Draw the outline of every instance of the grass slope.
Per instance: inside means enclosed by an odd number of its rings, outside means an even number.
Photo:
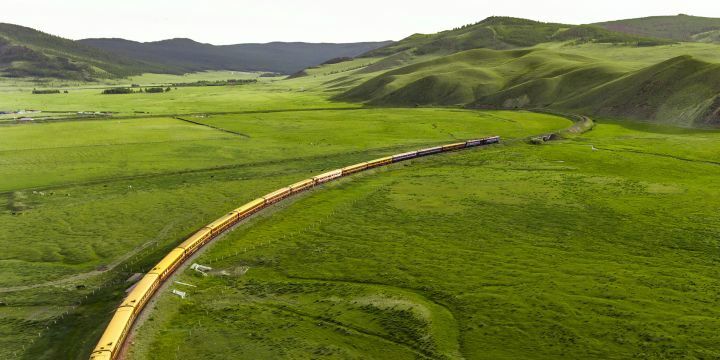
[[[207,358],[440,359],[625,359],[714,358],[720,356],[717,331],[720,307],[717,297],[719,214],[709,210],[720,198],[717,188],[708,186],[720,173],[715,154],[720,148],[720,133],[642,125],[630,127],[602,121],[594,130],[575,139],[543,146],[520,144],[430,158],[341,181],[237,229],[196,261],[215,268],[208,278],[186,270],[178,280],[198,287],[171,286],[189,293],[185,300],[165,292],[131,348],[130,359]]]
[[[614,31],[643,36],[670,39],[682,41],[717,42],[717,31],[720,31],[720,18],[713,18],[693,16],[681,14],[674,16],[659,16],[631,19],[611,21],[593,24]]]
[[[205,126],[171,118],[140,118],[2,126],[0,152],[4,169],[0,191],[3,201],[0,213],[0,244],[4,249],[0,257],[0,358],[17,358],[19,353],[29,359],[86,358],[111,310],[130,284],[124,281],[134,272],[142,272],[191,232],[238,205],[280,187],[331,168],[420,147],[489,134],[502,134],[505,138],[522,137],[569,126],[568,120],[552,116],[514,112],[483,112],[443,109],[361,109],[272,112],[188,118]]]
[[[384,106],[449,105],[465,105],[478,108],[544,108],[585,113],[591,115],[612,116],[685,126],[720,126],[720,101],[717,96],[720,91],[720,65],[685,55],[653,63],[657,59],[683,53],[685,49],[702,54],[708,46],[692,47],[659,47],[646,51],[644,60],[640,61],[636,56],[643,56],[627,47],[616,47],[607,51],[611,54],[599,55],[606,46],[596,44],[565,47],[546,45],[531,49],[497,51],[488,49],[471,50],[432,59],[386,71],[339,94],[336,99]],[[714,61],[719,60],[711,55],[704,58]],[[718,50],[714,45],[706,50]]]
[[[162,66],[131,59],[78,43],[74,41],[47,34],[33,29],[12,24],[0,23],[0,68],[5,76],[18,77],[49,77],[80,80],[86,80],[98,77],[119,77],[139,74],[145,72],[162,72]]]
[[[556,107],[606,116],[625,117],[684,126],[693,126],[720,125],[720,64],[713,64],[701,61],[688,56],[681,56],[632,73],[597,87],[580,95],[558,103]]]
[[[553,51],[537,50],[521,50],[499,51],[484,49],[467,51],[404,67],[384,73],[339,96],[338,99],[357,101],[368,99],[370,104],[385,105],[393,104],[412,105],[463,105],[513,87],[532,82],[542,80],[557,82],[564,76],[569,76],[573,86],[592,86],[586,81],[576,81],[580,78],[598,82],[607,81],[622,74],[622,68],[617,68],[607,64],[597,64],[597,60],[577,55],[568,55]],[[537,89],[537,95],[545,97],[553,96],[547,90],[554,85],[548,83],[542,88]],[[573,89],[560,89],[564,91],[576,91]]]
[[[507,17],[489,17],[481,22],[434,34],[416,34],[390,45],[368,52],[365,56],[386,56],[405,51],[411,51],[416,55],[435,54],[448,54],[471,49],[483,48],[494,49],[508,49],[533,46],[542,43],[557,41],[593,42],[604,43],[616,43],[642,45],[656,45],[669,43],[669,41],[642,37],[609,31],[599,27],[588,25],[580,26],[540,22],[531,20]]]

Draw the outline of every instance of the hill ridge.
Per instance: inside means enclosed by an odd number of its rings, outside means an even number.
[[[589,57],[561,53],[545,49],[504,50],[474,49],[405,66],[382,73],[336,96],[336,100],[362,102],[377,106],[464,106],[472,108],[541,108],[587,114],[595,116],[620,117],[684,126],[719,126],[720,120],[720,64],[710,63],[688,55],[682,55],[632,71]]]
[[[177,68],[184,72],[190,72],[210,70],[265,71],[290,74],[311,66],[315,66],[331,59],[343,57],[354,57],[373,49],[389,44],[390,42],[331,43],[285,42],[252,43],[225,45],[217,45],[202,43],[186,38],[179,38],[148,42],[139,42],[130,40],[113,38],[91,38],[78,41],[81,43],[143,61],[161,64],[170,68]]]
[[[611,30],[636,35],[663,38],[679,41],[720,42],[720,18],[702,17],[683,14],[678,15],[655,16],[598,22],[593,24]]]
[[[151,64],[120,56],[67,39],[20,25],[5,23],[0,23],[0,69],[5,76],[18,77],[30,76],[41,77],[53,77],[88,80],[94,77],[105,77],[124,76],[136,74],[143,72],[157,71],[161,68]]]

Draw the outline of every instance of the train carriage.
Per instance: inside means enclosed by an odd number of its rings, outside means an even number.
[[[161,280],[165,279],[168,275],[174,271],[182,262],[185,257],[185,251],[179,248],[175,248],[168,253],[161,261],[152,268],[149,273],[159,274]]]
[[[417,156],[424,156],[437,153],[444,151],[443,150],[442,146],[439,146],[435,147],[422,149],[417,151]]]
[[[291,189],[292,194],[298,193],[306,189],[313,187],[314,183],[313,179],[307,179],[293,184],[288,187]]]
[[[247,203],[238,208],[234,210],[238,215],[239,219],[243,219],[249,216],[263,208],[266,204],[266,200],[263,198],[259,198]]]
[[[340,169],[336,169],[319,175],[312,178],[314,180],[315,184],[321,184],[342,176],[342,170]]]
[[[233,211],[216,220],[207,226],[211,230],[212,236],[214,236],[222,232],[226,229],[233,225],[234,223],[238,221],[239,217],[237,213]]]
[[[365,170],[368,166],[368,162],[364,162],[362,163],[356,164],[342,168],[342,176],[350,175],[351,174]]]
[[[121,346],[129,330],[135,315],[133,307],[119,307],[116,311],[97,345],[93,351],[90,359],[94,360],[107,359],[115,359],[118,355]]]
[[[480,139],[470,140],[466,142],[466,147],[471,147],[497,143],[499,142],[500,138],[499,136],[492,136],[494,137],[489,137]]]
[[[392,156],[387,156],[389,157],[384,157],[373,160],[367,162],[367,169],[376,167],[390,164],[393,160]]]
[[[416,151],[410,151],[412,152],[408,152],[399,154],[392,156],[392,160],[393,162],[397,162],[414,158],[418,156]]]
[[[103,352],[93,353],[91,354],[90,359],[91,360],[112,360],[112,353],[109,351],[101,351]]]
[[[267,205],[268,204],[272,204],[277,202],[283,199],[291,194],[291,190],[289,187],[285,187],[272,192],[262,197],[266,200]]]
[[[158,274],[152,273],[147,274],[139,281],[135,285],[121,304],[120,308],[125,306],[134,308],[136,316],[142,309],[145,303],[154,292],[161,282]]]
[[[462,143],[458,143],[450,144],[442,146],[442,150],[445,151],[452,151],[461,149],[466,147],[466,142],[460,142]]]
[[[212,234],[209,228],[205,227],[192,235],[177,247],[183,249],[184,249],[187,255],[194,253],[197,249],[206,243],[212,238]]]

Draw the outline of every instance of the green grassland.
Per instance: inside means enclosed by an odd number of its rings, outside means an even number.
[[[218,81],[234,79],[256,79],[262,73],[249,72],[227,71],[205,71],[203,72],[191,73],[182,75],[164,74],[154,74],[148,73],[136,76],[129,77],[125,82],[127,83],[144,84],[161,84],[184,83],[190,83],[200,81]]]
[[[534,46],[542,43],[572,41],[584,43],[588,42],[603,43],[642,45],[646,46],[668,44],[674,41],[669,40],[645,37],[610,31],[603,28],[589,25],[572,25],[552,23],[546,23],[525,19],[493,16],[476,23],[433,34],[415,34],[400,41],[369,52],[367,56],[385,56],[405,51],[411,51],[418,54],[450,54],[461,51],[480,48],[495,49],[500,50]]]
[[[75,81],[62,79],[46,78],[0,78],[0,92],[20,93],[25,92],[30,92],[34,89],[55,89],[66,90],[91,89],[101,89],[118,86],[129,86],[136,84],[144,86],[155,85],[165,85],[177,83],[190,83],[200,81],[218,81],[234,79],[248,79],[269,80],[271,79],[258,77],[262,73],[250,72],[224,71],[203,71],[205,72],[190,73],[181,75],[154,73],[146,73],[139,75],[118,79],[100,79],[93,81]]]
[[[6,203],[0,217],[0,244],[4,249],[0,263],[3,275],[0,285],[0,333],[2,356],[17,355],[25,346],[27,358],[82,358],[86,355],[112,308],[129,285],[123,281],[134,272],[143,271],[167,250],[197,228],[245,202],[277,188],[331,168],[420,147],[497,133],[509,139],[547,132],[569,126],[568,120],[548,115],[502,111],[484,112],[450,109],[359,109],[270,112],[247,114],[118,119],[2,126],[0,152],[4,175],[0,187]],[[78,343],[79,347],[64,347],[67,342]],[[258,90],[246,90],[248,99]]]
[[[674,16],[657,16],[641,18],[612,21],[594,24],[604,28],[615,31],[619,31],[630,34],[671,39],[682,41],[695,41],[708,42],[717,40],[708,35],[714,31],[720,30],[720,20],[716,18],[710,18],[681,14]]]
[[[401,66],[372,76],[345,89],[336,99],[382,106],[465,106],[481,108],[541,108],[582,113],[598,116],[620,117],[690,127],[713,127],[720,124],[718,92],[720,92],[720,67],[717,56],[719,47],[714,44],[685,44],[644,48],[592,43],[579,45],[552,43],[528,49],[510,50],[473,49]]]
[[[51,35],[26,27],[4,23],[0,23],[0,47],[3,51],[0,55],[0,70],[4,76],[17,78],[30,77],[48,77],[79,81],[85,81],[95,78],[109,78],[133,75],[150,72],[168,72],[169,68],[132,59],[82,44],[78,42]],[[171,72],[178,73],[178,69],[172,69]]]
[[[720,62],[720,53],[716,44],[709,44],[684,42],[676,44],[647,47],[640,47],[620,46],[612,44],[606,44],[588,43],[584,44],[552,43],[541,44],[533,48],[554,50],[562,53],[578,55],[616,64],[628,70],[638,70],[667,60],[682,55],[688,55],[702,61],[714,63]]]
[[[68,92],[70,94],[33,95],[29,91],[0,98],[0,109],[42,109],[48,111],[74,112],[83,111],[106,111],[115,112],[117,116],[137,116],[144,113],[152,115],[168,115],[192,113],[258,111],[268,110],[359,106],[355,104],[344,104],[330,101],[322,97],[316,92],[307,92],[300,86],[273,84],[216,87],[186,87],[174,89],[167,93],[149,94],[142,93],[119,95],[102,95],[100,89],[80,89]]]
[[[244,202],[282,186],[329,169],[411,149],[492,134],[504,136],[504,145],[421,159],[341,180],[275,207],[236,229],[198,260],[216,268],[209,278],[185,272],[178,279],[194,285],[185,301],[162,293],[131,347],[132,359],[317,358],[712,358],[720,356],[713,328],[717,326],[717,194],[716,187],[720,132],[688,128],[717,125],[718,45],[686,43],[648,47],[628,46],[635,38],[607,44],[576,36],[612,34],[502,18],[420,39],[349,61],[311,68],[291,79],[259,78],[257,83],[239,86],[183,87],[159,94],[101,95],[103,88],[134,83],[145,85],[255,77],[251,74],[212,72],[183,76],[151,74],[96,83],[59,81],[39,86],[32,79],[0,80],[0,110],[38,109],[37,123],[15,124],[12,114],[0,117],[0,194],[4,200],[0,220],[0,358],[49,359],[85,359],[130,283],[125,280],[134,273],[143,272],[191,232]],[[566,118],[518,110],[541,108],[604,116],[594,130],[570,139],[532,147],[519,139],[569,127]],[[489,31],[499,32],[502,50],[472,49]],[[35,86],[68,89],[69,94],[31,95]],[[526,32],[541,27],[557,41],[546,44]],[[111,113],[106,119],[88,119],[75,114],[80,111]],[[665,127],[628,119],[667,123]]]
[[[536,109],[581,113],[601,117],[614,117],[689,127],[717,127],[720,122],[720,101],[717,96],[720,91],[720,45],[708,42],[675,42],[638,38],[592,26],[573,26],[502,17],[492,17],[475,24],[429,35],[417,34],[366,54],[370,65],[324,84],[340,92],[334,99],[378,106],[462,106],[477,108]],[[710,30],[707,36],[713,36],[715,30]]]
[[[720,356],[716,328],[719,320],[717,251],[720,217],[715,209],[720,193],[709,185],[720,175],[716,155],[720,147],[720,133],[608,122],[577,138],[541,146],[515,144],[424,159],[351,178],[315,191],[235,230],[196,261],[214,267],[208,278],[187,269],[177,280],[197,286],[171,285],[190,294],[185,300],[164,292],[134,341],[130,359],[318,358],[337,359],[386,358],[550,359],[561,358],[705,359]]]

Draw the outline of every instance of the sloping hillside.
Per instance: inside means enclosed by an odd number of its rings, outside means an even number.
[[[175,39],[144,43],[118,39],[84,39],[80,43],[116,53],[132,58],[165,65],[169,68],[180,69],[185,72],[208,70],[265,71],[284,73],[294,73],[307,67],[317,65],[331,59],[356,56],[391,43],[392,42],[373,42],[340,44],[322,43],[289,43],[277,42],[262,44],[243,44],[218,46],[196,42],[190,39]]]
[[[264,71],[284,73],[291,73],[307,67],[317,65],[334,58],[353,57],[385,45],[391,42],[374,42],[339,44],[287,43],[247,44],[220,46],[199,43],[189,39],[175,39],[149,43],[141,43],[120,39],[91,39],[75,41],[55,36],[22,26],[0,23],[0,76],[19,77],[56,78],[80,80],[90,80],[96,78],[124,77],[149,72],[179,74],[190,72],[208,70]]]
[[[720,38],[720,18],[712,18],[692,16],[682,14],[675,16],[661,16],[638,18],[605,22],[594,24],[609,30],[642,36],[654,37],[684,41],[717,42]]]
[[[383,73],[339,95],[338,100],[365,102],[372,105],[389,106],[393,105],[408,106],[426,105],[465,106],[480,108],[543,108],[577,112],[594,115],[629,118],[686,126],[720,126],[720,64],[707,63],[688,56],[681,56],[633,72],[618,64],[577,55],[570,55],[550,50],[504,50],[475,49],[403,67]]]
[[[499,51],[487,49],[475,49],[404,67],[384,73],[339,96],[342,100],[365,101],[377,105],[465,105],[483,97],[489,99],[496,94],[529,84],[533,89],[529,94],[531,100],[523,102],[523,106],[533,103],[543,103],[578,89],[558,89],[559,84],[563,84],[582,87],[592,83],[599,83],[621,76],[622,72],[611,67],[598,65],[594,59],[542,50],[513,50]],[[495,99],[490,104],[497,104]],[[568,77],[564,83],[562,78]]]
[[[666,44],[670,41],[649,38],[610,31],[596,26],[584,25],[580,26],[540,22],[531,20],[506,17],[490,17],[478,23],[430,35],[416,34],[392,44],[370,52],[364,55],[368,57],[385,56],[409,50],[418,55],[433,54],[448,54],[471,49],[484,48],[500,50],[527,47],[551,41],[566,41],[616,43],[640,45],[649,45]]]
[[[146,72],[161,71],[161,67],[151,64],[131,59],[78,43],[74,41],[43,33],[30,28],[9,24],[0,23],[0,71],[4,76],[17,77],[50,77],[72,79],[87,79],[95,77],[109,77],[124,76]]]
[[[564,101],[558,103],[556,107],[576,110],[586,113],[608,116],[619,116],[685,126],[720,125],[720,64],[713,64],[701,61],[688,56],[680,56],[629,74]]]

